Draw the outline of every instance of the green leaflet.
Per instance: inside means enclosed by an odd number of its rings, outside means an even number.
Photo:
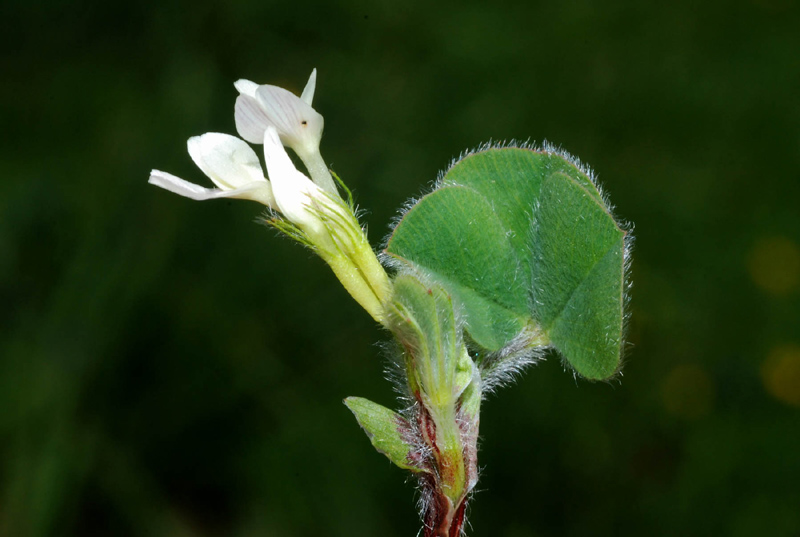
[[[466,329],[476,344],[491,352],[500,351],[527,326],[537,326],[577,373],[589,379],[604,379],[614,374],[618,368],[622,343],[625,242],[626,233],[618,226],[591,179],[560,154],[517,148],[493,148],[467,156],[449,170],[434,191],[425,196],[406,213],[394,231],[385,250],[389,254],[420,269],[441,283],[463,307]]]
[[[602,202],[596,199],[581,185],[562,173],[554,173],[543,181],[538,208],[534,215],[534,228],[531,244],[533,254],[532,289],[535,299],[532,312],[550,338],[552,343],[582,376],[593,379],[602,379],[613,375],[618,368],[622,342],[625,251],[625,232],[618,227]]]
[[[455,300],[465,305],[469,313],[466,319],[467,329],[478,343],[491,350],[499,349],[524,327],[528,313],[528,301],[526,297],[526,283],[521,276],[518,256],[507,234],[507,230],[488,199],[474,189],[462,186],[447,186],[439,189],[420,200],[396,228],[387,248],[387,252],[415,263],[424,268],[450,292]]]
[[[367,434],[373,446],[380,452],[387,456],[393,463],[402,468],[414,471],[426,471],[414,459],[419,455],[409,441],[412,435],[410,426],[404,418],[394,411],[366,399],[357,397],[349,397],[344,400],[345,405],[353,412],[359,424]]]

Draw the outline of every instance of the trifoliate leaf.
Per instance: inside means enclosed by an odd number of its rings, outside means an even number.
[[[475,343],[489,352],[503,351],[522,330],[535,328],[559,351],[578,374],[590,379],[604,379],[614,374],[619,365],[622,346],[623,304],[626,258],[626,232],[615,222],[605,201],[589,176],[569,159],[559,153],[521,148],[492,148],[469,155],[450,168],[434,191],[420,199],[402,218],[391,237],[385,251],[402,262],[406,262],[442,284],[462,307],[466,328]]]

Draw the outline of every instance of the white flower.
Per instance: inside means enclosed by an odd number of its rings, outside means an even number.
[[[297,170],[283,146],[276,128],[272,126],[267,126],[262,140],[264,148],[265,160],[268,174],[270,178],[277,208],[286,219],[298,226],[309,235],[312,239],[317,238],[322,234],[327,235],[324,224],[320,218],[320,210],[329,204],[327,196],[320,188],[301,172]]]
[[[348,292],[380,323],[385,323],[384,303],[391,294],[391,285],[387,275],[374,253],[352,209],[336,195],[329,194],[296,169],[281,142],[278,130],[272,126],[268,126],[265,131],[263,141],[266,164],[278,210],[304,233],[306,239],[314,248],[316,252],[330,267]]]
[[[320,153],[319,149],[324,123],[323,117],[311,107],[316,85],[316,69],[314,69],[305,88],[300,97],[280,87],[269,85],[260,85],[248,80],[240,79],[234,85],[240,94],[235,103],[235,119],[237,131],[242,138],[252,143],[262,143],[267,129],[271,127],[275,128],[282,144],[292,148],[304,163],[313,182],[330,194],[338,196],[336,185]]]
[[[272,86],[259,86],[247,80],[237,81],[236,88],[241,92],[236,105],[236,122],[240,135],[250,142],[263,144],[268,180],[253,149],[244,140],[226,134],[208,133],[188,140],[188,149],[191,157],[200,169],[216,184],[217,188],[205,188],[159,170],[151,170],[150,183],[191,199],[200,200],[225,197],[248,199],[257,201],[281,213],[285,220],[271,219],[276,228],[309,246],[328,264],[347,290],[378,322],[385,323],[384,304],[391,295],[391,283],[370,245],[351,206],[344,202],[339,195],[332,177],[318,150],[323,124],[322,117],[311,107],[317,72],[313,71],[302,96],[298,98],[286,90]],[[289,145],[304,162],[311,179],[297,169],[283,146]]]
[[[220,133],[207,133],[189,139],[187,145],[190,156],[200,169],[216,184],[218,188],[206,188],[189,182],[168,173],[158,170],[151,170],[149,182],[177,194],[196,200],[202,200],[226,197],[252,200],[274,208],[275,200],[270,182],[265,178],[256,153],[243,141],[236,137]]]
[[[332,204],[331,198],[318,186],[296,168],[282,145],[276,128],[268,125],[262,139],[267,170],[270,180],[266,179],[256,154],[246,142],[233,136],[219,133],[209,133],[189,139],[187,145],[191,157],[200,169],[216,184],[218,188],[205,188],[159,170],[152,170],[149,182],[183,196],[198,200],[226,197],[254,200],[280,212],[287,220],[301,228],[313,240],[325,239],[328,234],[320,217]]]
[[[240,95],[237,99],[235,107],[235,118],[237,130],[241,137],[251,143],[262,143],[267,127],[272,126],[276,128],[282,143],[299,153],[310,153],[318,151],[324,124],[323,117],[311,107],[316,84],[316,69],[314,69],[301,96],[297,96],[285,89],[270,85],[259,85],[248,80],[241,79],[234,84]]]

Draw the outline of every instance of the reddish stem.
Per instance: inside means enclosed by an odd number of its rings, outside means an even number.
[[[425,525],[424,532],[424,537],[461,537],[467,500],[465,497],[457,508],[453,508],[452,503],[440,491],[434,491],[433,496],[424,516]]]

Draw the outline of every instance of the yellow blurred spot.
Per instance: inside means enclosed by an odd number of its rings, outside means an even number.
[[[770,293],[780,295],[788,293],[797,288],[800,283],[800,250],[795,243],[784,237],[761,238],[754,246],[750,253],[748,261],[748,268],[751,277],[757,286]]]
[[[767,391],[776,398],[791,405],[800,407],[800,348],[796,345],[790,344],[773,348],[760,368],[763,382]]]
[[[709,414],[712,409],[715,389],[712,381],[704,368],[695,364],[684,364],[676,367],[669,373],[663,382],[661,392],[663,404],[668,413],[687,419],[697,419]]]

